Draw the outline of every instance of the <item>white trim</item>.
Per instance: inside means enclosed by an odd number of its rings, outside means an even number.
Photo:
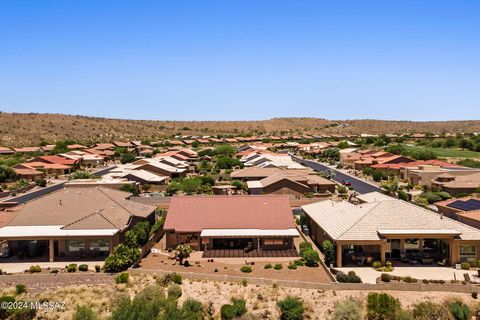
[[[274,229],[270,230],[254,229],[203,229],[200,235],[202,237],[220,237],[225,236],[223,237],[240,236],[244,237],[251,236],[291,236],[296,237],[300,235],[295,227],[290,229]]]
[[[461,235],[460,231],[454,230],[445,229],[441,230],[442,229],[438,230],[430,229],[432,230],[412,229],[405,229],[403,230],[400,229],[396,230],[377,230],[378,233],[382,235],[392,235],[409,234],[416,235],[414,234],[423,235],[435,234],[448,235]]]
[[[64,237],[87,236],[113,236],[120,230],[116,229],[94,229],[72,230],[68,230],[60,229],[64,226],[6,226],[0,229],[0,238],[11,238],[34,237]]]

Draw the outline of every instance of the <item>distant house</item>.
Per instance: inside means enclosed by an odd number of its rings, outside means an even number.
[[[22,147],[20,148],[14,148],[13,150],[17,153],[31,153],[40,152],[41,150],[41,148],[39,147]]]
[[[461,198],[451,199],[435,203],[434,205],[438,208],[438,212],[448,217],[461,222],[469,225],[478,229],[480,229],[480,198],[468,196]]]
[[[204,251],[203,255],[207,257],[236,256],[297,256],[293,239],[299,236],[294,221],[288,198],[284,196],[190,196],[186,197],[174,196],[171,200],[164,227],[166,231],[166,248],[174,248],[180,244],[187,244],[196,250]]]
[[[17,153],[14,150],[4,147],[0,147],[0,155],[9,155]]]
[[[14,217],[4,226],[0,230],[0,240],[7,240],[11,254],[26,257],[46,256],[52,262],[59,257],[76,258],[82,259],[87,258],[104,257],[112,251],[114,246],[123,241],[124,233],[138,222],[145,221],[154,222],[154,214],[156,207],[132,202],[127,198],[131,195],[125,192],[101,187],[81,188],[70,187],[57,191],[10,209],[14,213]]]
[[[355,205],[345,201],[338,202],[330,200],[326,200],[302,206],[307,218],[307,223],[312,239],[318,244],[322,244],[325,239],[333,242],[336,247],[336,266],[340,267],[350,263],[370,266],[372,261],[377,260],[383,263],[388,260],[395,262],[401,260],[407,263],[423,263],[428,264],[445,259],[451,264],[466,261],[476,261],[480,256],[480,231],[467,225],[410,203],[393,198],[387,199],[379,199],[372,196],[371,202]]]
[[[448,192],[451,196],[456,196],[463,193],[469,194],[480,191],[480,172],[470,173],[472,174],[465,174],[463,171],[460,175],[458,172],[448,172],[438,176],[430,182],[433,189]]]
[[[83,151],[75,150],[76,151],[71,151],[61,154],[57,155],[64,158],[78,161],[79,165],[83,167],[96,167],[104,164],[104,157],[99,155],[88,153]]]
[[[299,196],[311,193],[314,194],[318,193],[325,194],[335,194],[336,185],[335,182],[321,177],[317,175],[309,174],[300,174],[286,170],[286,171],[274,174],[257,181],[248,181],[247,183],[248,189],[250,194],[284,194],[297,195]]]
[[[387,161],[377,164],[370,166],[373,168],[384,172],[389,175],[393,174],[397,176],[401,179],[407,179],[414,176],[419,178],[417,179],[411,179],[412,184],[421,184],[421,173],[426,171],[431,172],[440,170],[444,170],[465,169],[465,168],[459,165],[450,163],[445,161],[437,160],[429,160],[411,161],[411,159],[407,162],[393,162]]]

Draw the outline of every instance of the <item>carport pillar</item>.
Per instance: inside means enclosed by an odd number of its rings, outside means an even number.
[[[337,243],[336,254],[336,266],[338,267],[342,267],[342,245],[341,243]],[[328,266],[326,267],[331,267],[329,266]]]
[[[54,239],[49,239],[49,262],[54,262]]]
[[[385,265],[386,259],[386,253],[387,249],[386,247],[386,243],[381,242],[383,243],[380,246],[380,257],[382,265]]]

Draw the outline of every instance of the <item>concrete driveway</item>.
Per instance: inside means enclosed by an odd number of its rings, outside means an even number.
[[[472,280],[480,280],[477,277],[473,278],[474,275],[477,275],[477,270],[457,270],[453,268],[441,267],[417,266],[419,267],[397,267],[391,272],[388,274],[405,277],[408,276],[418,279],[441,280],[449,281],[456,279],[462,281],[464,280],[463,273],[469,273]],[[382,272],[375,271],[374,269],[367,267],[347,267],[343,268],[337,268],[337,270],[347,273],[352,270],[361,278],[364,283],[376,283],[376,279],[380,276]]]

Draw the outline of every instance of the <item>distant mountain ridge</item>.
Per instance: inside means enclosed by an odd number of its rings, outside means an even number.
[[[12,113],[0,112],[0,146],[17,146],[37,144],[43,140],[51,142],[64,139],[71,139],[89,142],[99,142],[133,140],[154,140],[175,135],[236,135],[247,134],[254,135],[271,134],[278,135],[303,133],[320,134],[384,134],[388,133],[401,134],[406,132],[413,133],[424,133],[459,132],[463,133],[480,132],[480,120],[450,121],[429,121],[425,122],[374,120],[369,119],[359,120],[330,120],[318,118],[275,118],[267,120],[247,121],[196,121],[128,120],[57,114],[23,113]]]

